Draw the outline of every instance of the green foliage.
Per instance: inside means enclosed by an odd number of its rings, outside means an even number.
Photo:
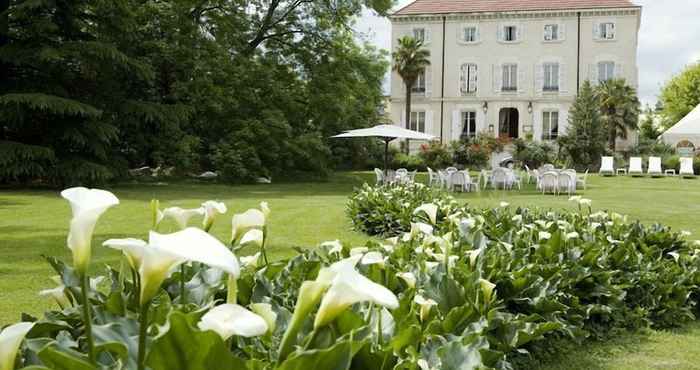
[[[348,26],[366,5],[384,15],[392,2],[385,0],[346,0],[332,3],[301,1],[251,1],[242,12],[240,2],[198,1],[163,2],[123,0],[108,2],[13,1],[2,19],[8,19],[7,35],[0,40],[0,123],[4,128],[2,141],[17,143],[0,165],[0,182],[40,182],[52,185],[101,182],[125,176],[124,169],[144,166],[170,168],[181,174],[207,170],[218,170],[225,179],[240,182],[263,176],[283,177],[292,174],[309,173],[316,177],[324,177],[333,166],[351,162],[356,142],[326,139],[344,130],[374,125],[379,119],[377,109],[382,103],[381,82],[388,66],[385,53],[367,45],[358,45]],[[52,168],[70,167],[72,172],[59,173]],[[36,158],[33,164],[21,158]],[[72,165],[85,162],[85,167]]]
[[[591,169],[599,163],[601,156],[605,154],[607,134],[601,117],[599,100],[595,90],[589,81],[585,81],[571,108],[569,115],[569,125],[566,134],[559,137],[557,141],[560,148],[561,155],[577,169]]]
[[[675,154],[675,149],[671,146],[661,141],[653,139],[644,138],[640,137],[637,144],[629,148],[628,153],[635,156],[659,156],[663,158]]]
[[[626,83],[625,79],[612,79],[602,83],[597,89],[600,105],[601,118],[608,131],[608,149],[614,152],[616,149],[616,138],[626,139],[629,130],[637,130],[638,121],[640,106],[636,90]]]
[[[454,162],[465,168],[474,169],[482,169],[488,167],[490,158],[494,151],[502,149],[500,140],[490,138],[486,135],[479,135],[478,137],[467,140],[462,140],[453,142],[451,147],[453,152]]]
[[[657,121],[659,117],[659,113],[653,109],[651,107],[647,106],[643,113],[645,114],[639,125],[639,138],[641,139],[656,140],[663,132],[657,124]]]
[[[516,139],[514,142],[513,158],[517,161],[532,168],[538,168],[547,163],[554,163],[556,156],[556,150],[549,142],[538,142],[530,140]]]
[[[678,122],[700,104],[700,63],[696,63],[687,66],[682,72],[675,76],[663,86],[660,97],[663,108],[661,113],[664,118],[664,122],[665,128],[669,128]]]
[[[427,167],[426,165],[425,158],[421,155],[414,155],[402,153],[398,153],[393,156],[393,160],[391,162],[391,168],[405,168],[411,171],[416,170],[421,171],[425,171]]]
[[[427,167],[434,169],[439,169],[453,165],[453,156],[448,145],[444,145],[434,141],[427,144],[421,145],[419,155]]]

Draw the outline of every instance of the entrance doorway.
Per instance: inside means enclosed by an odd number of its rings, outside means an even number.
[[[513,139],[518,137],[519,119],[519,111],[515,108],[502,108],[499,113],[499,137],[504,137]]]

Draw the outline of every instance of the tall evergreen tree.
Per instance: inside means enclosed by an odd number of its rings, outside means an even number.
[[[567,158],[576,169],[591,168],[599,163],[601,156],[605,154],[607,133],[600,111],[600,102],[595,90],[589,81],[585,81],[569,112],[569,124],[566,134],[558,138],[561,154]]]
[[[613,153],[616,149],[616,138],[626,139],[629,131],[636,130],[638,125],[640,105],[635,89],[628,85],[624,79],[614,79],[603,82],[598,88],[598,92],[603,122],[608,131],[608,147]]]

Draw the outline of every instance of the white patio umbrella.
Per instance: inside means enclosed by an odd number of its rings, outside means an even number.
[[[375,137],[379,138],[385,142],[384,170],[386,171],[388,167],[388,146],[391,141],[398,138],[416,140],[433,140],[437,138],[431,135],[416,131],[406,129],[393,125],[378,125],[370,128],[351,130],[338,135],[332,136],[334,138],[348,138],[371,137]]]

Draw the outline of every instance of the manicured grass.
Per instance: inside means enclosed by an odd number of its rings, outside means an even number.
[[[196,207],[204,200],[215,199],[226,202],[230,212],[218,220],[212,231],[223,240],[229,240],[231,214],[256,206],[263,200],[269,202],[272,212],[270,223],[270,253],[278,259],[293,254],[292,246],[313,247],[323,241],[338,239],[359,245],[369,238],[352,230],[344,212],[345,203],[354,186],[373,180],[372,173],[338,173],[329,182],[235,186],[191,183],[122,185],[110,189],[121,199],[121,204],[107,212],[97,225],[94,246],[94,267],[119,261],[119,254],[100,245],[107,238],[132,236],[146,238],[150,221],[149,200],[154,197],[161,200],[161,207],[173,206]],[[0,194],[0,317],[0,326],[17,321],[21,312],[40,315],[50,304],[36,294],[39,290],[52,287],[49,276],[53,274],[41,255],[54,255],[69,261],[70,255],[65,243],[70,215],[69,205],[54,191],[22,190],[2,190]],[[580,194],[593,200],[593,209],[610,209],[646,223],[659,222],[672,226],[675,230],[688,230],[694,234],[689,238],[700,238],[700,226],[695,217],[700,211],[700,180],[680,180],[676,178],[636,178],[624,177],[604,178],[594,175],[589,177],[589,188]],[[573,349],[542,369],[700,369],[696,359],[700,357],[700,324],[695,324],[678,332],[648,332],[624,336],[609,343],[596,343]],[[554,208],[574,208],[566,196],[541,195],[531,185],[520,191],[485,191],[474,194],[458,194],[459,199],[479,207],[497,206],[499,202],[506,201],[515,206]],[[173,224],[165,224],[161,231],[173,230]]]

